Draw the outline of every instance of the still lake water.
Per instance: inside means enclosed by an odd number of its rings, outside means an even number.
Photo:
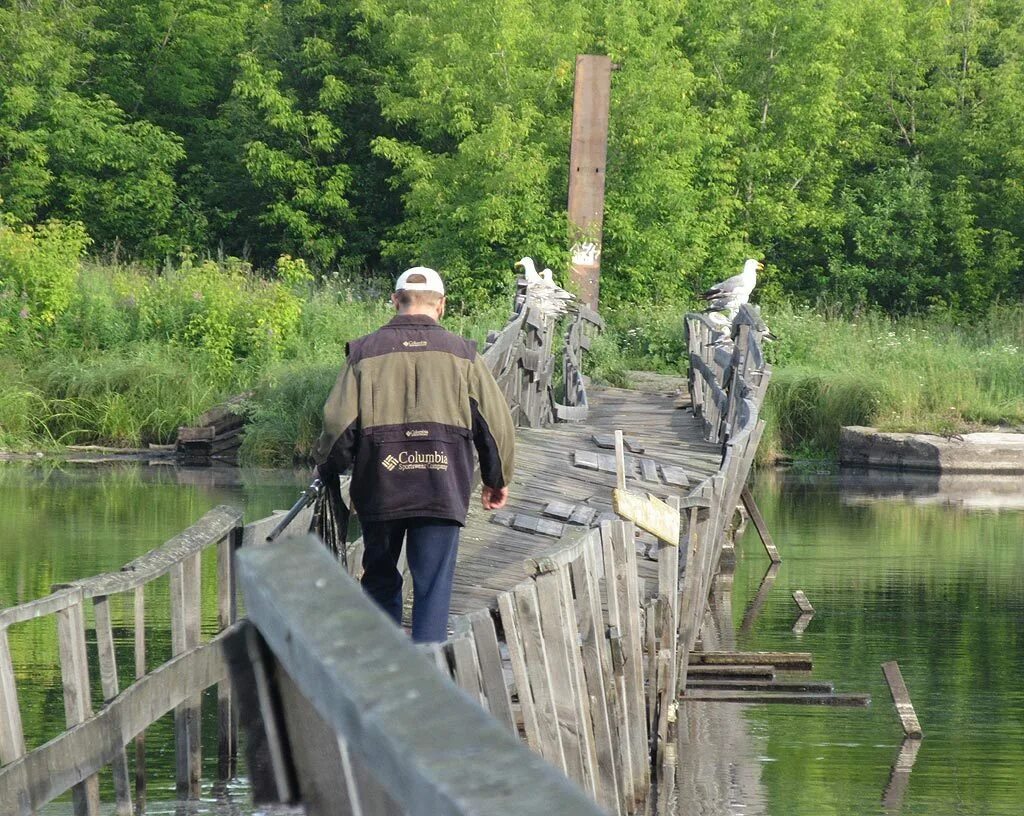
[[[784,559],[760,613],[743,621],[769,563],[752,529],[743,536],[734,581],[721,586],[722,637],[741,648],[813,651],[816,678],[835,681],[837,690],[870,692],[874,703],[867,709],[689,704],[691,721],[682,731],[691,744],[679,766],[676,809],[679,814],[766,814],[784,816],[843,814],[1021,814],[1024,802],[1024,510],[1002,508],[1015,500],[971,491],[948,503],[928,480],[909,483],[887,475],[760,474],[753,488]],[[48,468],[0,463],[0,608],[44,595],[51,584],[111,570],[171,537],[218,503],[238,504],[249,521],[290,504],[308,474],[285,471],[188,471],[132,465]],[[35,747],[62,730],[63,711],[54,627],[42,620],[14,628],[10,637],[28,743]],[[879,665],[898,658],[925,733],[901,799],[883,807],[883,796],[903,737]],[[165,717],[148,733],[147,764],[151,775],[148,813],[175,813],[170,717]],[[190,809],[190,813],[250,814],[243,779]],[[215,707],[207,694],[204,763],[210,779],[216,770]],[[801,635],[792,631],[798,612],[790,594],[803,588],[818,612]],[[150,620],[151,663],[169,653],[167,621]],[[122,640],[122,665],[130,661],[130,609],[115,607],[115,635]],[[165,608],[157,588],[147,608]],[[68,813],[67,803],[57,803],[46,814]],[[215,625],[213,604],[204,614],[206,627]],[[1021,487],[1008,488],[1022,502]]]

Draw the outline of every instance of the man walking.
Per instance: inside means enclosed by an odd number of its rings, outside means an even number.
[[[402,576],[397,567],[404,540],[414,590],[412,637],[415,642],[439,642],[445,640],[460,528],[465,522],[472,484],[474,447],[479,458],[483,508],[493,511],[505,505],[513,470],[514,428],[505,399],[472,342],[446,331],[438,323],[445,311],[444,284],[436,270],[417,266],[400,275],[391,298],[398,314],[378,331],[348,343],[346,361],[324,407],[324,427],[314,452],[316,462],[341,472],[352,466],[351,500],[362,524],[364,549],[362,585],[369,595],[399,624],[402,616]]]

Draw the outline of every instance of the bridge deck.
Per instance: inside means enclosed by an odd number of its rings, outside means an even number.
[[[694,484],[716,472],[721,461],[722,446],[704,440],[701,425],[689,410],[679,408],[680,400],[674,390],[657,392],[595,387],[589,390],[590,408],[588,422],[561,424],[541,430],[520,429],[517,433],[516,476],[512,484],[508,512],[528,517],[562,521],[543,514],[548,504],[554,501],[594,508],[597,512],[590,525],[596,525],[603,514],[611,514],[615,474],[575,466],[575,451],[614,455],[614,451],[600,449],[593,440],[594,434],[611,434],[618,428],[645,448],[641,455],[626,451],[627,459],[648,458],[657,465],[680,468],[688,478],[689,486],[667,484],[659,467],[655,481],[644,479],[639,463],[634,463],[635,473],[627,476],[627,486],[634,491],[651,493],[661,498],[686,495]],[[494,605],[497,592],[510,589],[526,578],[522,561],[559,549],[559,537],[509,528],[495,521],[474,502],[462,535],[452,601],[453,616]],[[641,574],[654,572],[654,563],[640,560]],[[565,524],[566,532],[576,526]]]

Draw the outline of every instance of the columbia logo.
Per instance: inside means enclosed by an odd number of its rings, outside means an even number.
[[[426,430],[407,430],[405,433],[406,437],[412,438],[413,437],[425,437],[430,433]]]
[[[388,455],[381,463],[389,472],[394,470],[399,464],[399,460],[392,455]]]
[[[411,348],[418,347],[424,347],[428,345],[428,343],[426,340],[422,340],[416,341],[407,340],[402,342],[402,346]]]

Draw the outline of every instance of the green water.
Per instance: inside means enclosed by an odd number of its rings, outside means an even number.
[[[773,816],[886,813],[881,800],[903,738],[879,665],[898,658],[925,733],[897,813],[909,814],[1021,814],[1024,805],[1024,512],[991,508],[1022,503],[1020,486],[993,497],[984,486],[954,495],[950,506],[927,480],[906,484],[886,476],[783,475],[770,472],[760,476],[753,488],[784,559],[761,613],[742,631],[742,620],[769,563],[752,530],[745,535],[729,601],[731,631],[740,649],[812,650],[816,678],[834,680],[838,690],[870,692],[874,701],[868,709],[765,706],[705,708],[689,766],[681,762],[691,784],[679,786],[678,814],[769,814]],[[249,521],[290,504],[306,474],[277,471],[186,471],[130,465],[46,470],[22,465],[0,465],[0,607],[45,595],[51,584],[114,569],[171,537],[218,503],[240,505]],[[64,718],[53,622],[46,620],[13,627],[10,636],[27,739],[31,748],[62,731]],[[173,793],[173,746],[169,716],[148,732],[149,813],[179,812]],[[150,666],[170,654],[165,589],[161,582],[147,593]],[[229,788],[211,793],[189,813],[250,814],[244,777]],[[216,770],[215,702],[210,691],[204,701],[204,772],[212,780]],[[114,623],[122,669],[131,667],[131,610],[114,605]],[[801,636],[791,631],[798,614],[790,592],[803,588],[818,612]],[[204,626],[215,626],[214,563],[204,562]],[[69,813],[67,803],[56,803],[45,814]],[[991,509],[963,509],[969,503]],[[102,780],[109,801],[110,781]]]
[[[739,649],[812,651],[815,678],[834,680],[838,691],[869,692],[874,700],[868,709],[784,706],[748,706],[739,713],[749,739],[734,762],[745,767],[747,781],[719,812],[825,816],[829,814],[1021,814],[1024,808],[1024,513],[1019,509],[1024,490],[1020,484],[993,500],[984,483],[946,492],[923,479],[901,484],[886,474],[786,475],[771,473],[760,476],[753,490],[784,559],[762,613],[743,630],[743,618],[769,563],[753,529],[742,537],[730,604]],[[879,666],[883,661],[898,659],[925,735],[901,800],[883,806],[882,796],[904,737]],[[802,588],[817,611],[802,635],[792,632],[798,611],[790,593]],[[712,811],[682,808],[681,813]],[[964,509],[974,503],[988,509]]]
[[[171,538],[219,503],[242,508],[246,522],[292,504],[309,473],[228,469],[180,469],[169,466],[152,467],[136,464],[47,468],[9,463],[0,466],[0,608],[47,595],[51,585],[113,570]],[[50,617],[12,627],[9,636],[27,745],[31,750],[65,729],[55,621]],[[174,801],[174,760],[172,718],[168,714],[147,731],[148,813],[180,812]],[[166,578],[146,587],[148,664],[151,669],[170,656],[170,630]],[[114,598],[111,603],[121,688],[133,681],[133,631],[131,597]],[[203,802],[188,807],[188,813],[250,814],[245,779],[209,793]],[[212,780],[216,773],[216,696],[213,688],[203,696],[204,776]],[[203,628],[207,634],[216,630],[216,554],[211,547],[202,564]],[[101,704],[91,614],[87,620],[94,706]],[[112,801],[112,785],[108,772],[100,776],[105,801]],[[70,813],[67,801],[58,801],[43,812],[49,814]],[[134,766],[134,751],[128,753]]]

